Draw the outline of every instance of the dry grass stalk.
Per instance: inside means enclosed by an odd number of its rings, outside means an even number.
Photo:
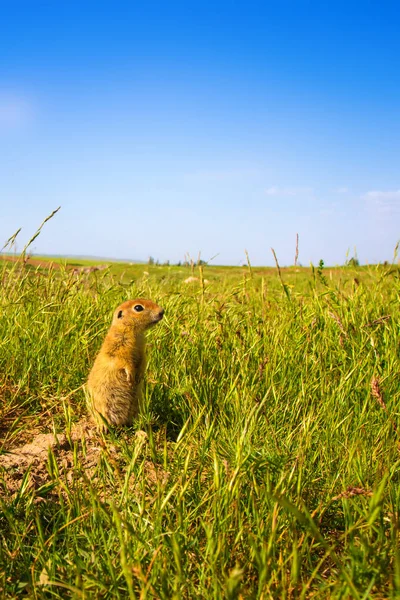
[[[383,409],[387,412],[387,407],[383,399],[383,396],[380,388],[379,379],[374,377],[373,377],[371,381],[371,387],[372,395],[376,398]]]
[[[297,264],[299,253],[299,235],[297,232],[296,237],[296,246],[295,255],[294,266],[297,266]]]
[[[276,265],[278,272],[278,276],[281,283],[283,289],[288,300],[290,300],[290,294],[289,287],[285,284],[283,280],[279,263],[274,249],[271,246],[271,250],[273,254]]]
[[[334,313],[330,311],[328,311],[329,316],[337,323],[342,332],[345,337],[348,335],[339,317]]]
[[[371,381],[371,389],[373,397],[377,400],[381,407],[385,410],[392,425],[397,435],[399,434],[398,429],[396,424],[390,415],[386,405],[384,401],[382,391],[381,391],[379,379],[374,376]]]
[[[251,265],[248,252],[245,248],[245,253],[247,261],[248,268],[249,270],[250,278],[253,278],[253,274]]]
[[[203,270],[203,266],[199,263],[199,272],[200,278],[199,276],[200,281],[200,285],[202,292],[202,301],[204,301],[205,289],[205,282]],[[200,259],[200,253],[199,255],[199,261]]]
[[[278,272],[279,278],[282,279],[280,266],[274,249],[272,247],[271,250],[273,254],[276,265]]]
[[[371,327],[375,325],[381,324],[391,319],[391,315],[385,315],[379,318],[378,318],[371,322],[366,324],[364,327]]]
[[[350,486],[348,488],[333,498],[332,500],[337,500],[343,498],[347,499],[351,497],[362,495],[363,496],[372,496],[372,492],[363,488],[362,488]]]

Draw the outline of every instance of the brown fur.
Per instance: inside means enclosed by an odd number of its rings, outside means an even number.
[[[162,319],[164,310],[151,300],[139,299],[126,301],[115,310],[111,326],[96,358],[88,379],[87,386],[89,405],[92,414],[99,428],[104,430],[108,424],[115,426],[130,424],[137,415],[142,401],[143,378],[146,365],[145,348],[145,331]],[[134,307],[139,305],[143,307],[143,311],[137,312]]]

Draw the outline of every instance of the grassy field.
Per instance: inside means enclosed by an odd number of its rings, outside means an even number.
[[[50,268],[21,262],[0,261],[0,392],[0,590],[3,598],[228,598],[336,598],[400,598],[399,510],[400,506],[399,271],[397,267],[327,268],[267,269],[209,267],[199,268],[117,264],[100,271],[75,273],[68,264]],[[86,417],[83,385],[110,321],[113,309],[123,300],[140,296],[153,299],[167,310],[163,321],[149,333],[146,401],[139,419],[132,427],[104,435],[73,434],[75,425]],[[60,440],[30,463],[11,463],[24,446],[55,432]],[[193,274],[199,279],[184,283]]]

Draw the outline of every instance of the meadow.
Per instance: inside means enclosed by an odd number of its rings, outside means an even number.
[[[74,273],[72,264],[34,265],[22,257],[15,262],[0,261],[0,397],[0,592],[3,598],[62,598],[181,599],[400,598],[399,508],[400,504],[399,266],[287,268],[244,268],[113,264],[101,271]],[[72,435],[74,428],[86,415],[83,385],[109,324],[114,308],[126,298],[149,297],[165,308],[165,319],[149,332],[145,403],[134,426],[100,435]],[[4,466],[21,448],[42,434],[65,436],[28,467]],[[191,274],[198,279],[184,283]]]

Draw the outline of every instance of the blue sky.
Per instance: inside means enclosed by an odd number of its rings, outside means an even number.
[[[400,233],[400,7],[393,2],[321,2],[317,1],[211,2],[65,2],[4,0],[0,2],[0,246],[20,226],[19,250],[46,216],[60,204],[61,209],[32,246],[36,253],[93,255],[144,260],[150,255],[162,261],[181,261],[187,252],[221,264],[242,264],[246,248],[254,265],[274,264],[270,248],[274,247],[281,264],[293,264],[296,234],[300,237],[300,262],[305,265],[323,259],[326,264],[342,264],[356,250],[361,263],[391,260]]]

